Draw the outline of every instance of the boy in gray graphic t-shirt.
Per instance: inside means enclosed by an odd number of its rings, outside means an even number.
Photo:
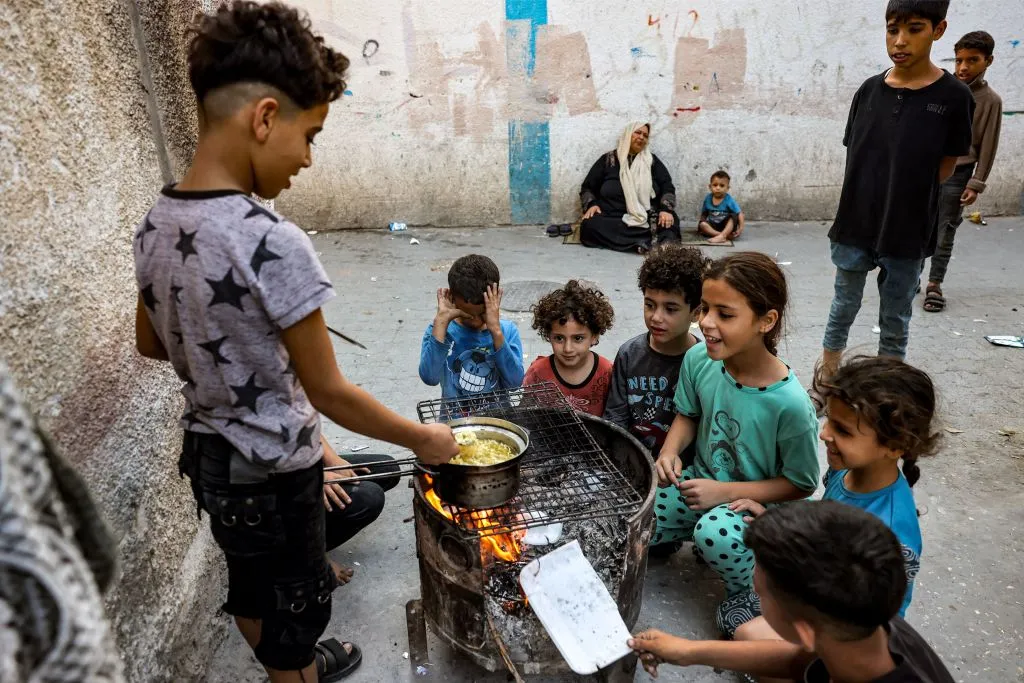
[[[290,185],[290,177],[311,164],[310,144],[323,125],[330,103],[342,94],[348,61],[311,32],[308,18],[283,5],[234,2],[196,20],[189,48],[189,73],[199,106],[200,136],[193,164],[180,182],[164,189],[135,232],[134,249],[139,295],[136,330],[138,350],[145,356],[170,362],[182,381],[184,445],[179,467],[189,478],[198,506],[209,514],[214,537],[226,557],[229,588],[224,610],[230,613],[272,680],[336,680],[356,668],[363,658],[358,646],[332,639],[317,643],[330,618],[331,592],[340,579],[325,559],[325,500],[345,493],[340,484],[324,483],[324,465],[348,465],[320,440],[320,413],[348,429],[411,449],[425,462],[443,463],[459,451],[450,431],[445,425],[420,425],[394,414],[340,375],[320,309],[335,293],[304,231],[249,198],[252,193],[271,199]]]

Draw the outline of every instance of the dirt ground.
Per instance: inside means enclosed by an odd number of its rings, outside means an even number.
[[[1024,682],[1024,542],[1020,530],[1024,499],[1024,349],[999,348],[984,341],[984,334],[1024,334],[1024,219],[990,219],[987,228],[964,223],[945,288],[950,305],[944,313],[930,314],[915,306],[908,360],[931,373],[941,393],[942,452],[921,462],[922,477],[915,489],[924,539],[922,565],[908,619],[931,642],[958,681],[980,683]],[[417,375],[420,339],[434,312],[436,288],[445,286],[446,268],[457,256],[474,252],[488,254],[501,266],[503,281],[586,279],[601,285],[616,308],[616,325],[595,350],[612,359],[619,344],[643,330],[642,302],[634,279],[639,257],[564,245],[529,227],[485,230],[420,230],[408,233],[356,232],[318,234],[313,239],[339,294],[324,310],[329,323],[368,346],[368,351],[338,342],[336,355],[344,372],[391,407],[414,418],[416,401],[437,397],[438,389],[422,385]],[[431,658],[424,677],[410,674],[404,605],[420,595],[412,525],[401,521],[411,514],[411,492],[402,485],[388,494],[388,505],[379,521],[334,553],[337,560],[355,565],[356,579],[335,593],[334,614],[327,634],[359,643],[365,652],[363,666],[347,680],[354,683],[414,680],[505,682],[507,673],[485,673],[431,637]],[[823,224],[752,224],[738,246],[705,248],[713,258],[740,248],[767,252],[785,266],[792,292],[791,315],[781,353],[806,385],[818,354],[831,295],[833,273]],[[649,568],[638,629],[651,626],[692,638],[716,638],[712,611],[723,590],[710,570],[696,566],[689,551]],[[211,661],[208,680],[217,683],[267,680],[239,635],[234,632]],[[870,279],[865,302],[851,337],[851,347],[874,353],[877,294]],[[703,682],[736,680],[735,674],[667,667],[658,680]],[[551,351],[530,329],[527,314],[509,314],[520,325],[527,361]],[[325,432],[340,451],[367,442],[329,423]],[[394,447],[372,443],[372,449],[396,454]],[[635,680],[650,680],[642,671]]]

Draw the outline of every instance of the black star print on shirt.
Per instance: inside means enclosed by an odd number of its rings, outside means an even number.
[[[281,459],[282,455],[277,456],[272,458],[265,458],[262,456],[253,448],[251,452],[253,459],[256,462],[265,464],[270,465],[274,465]]]
[[[140,292],[145,306],[151,311],[155,313],[155,309],[159,301],[155,296],[153,292],[153,285],[149,284],[142,288]]]
[[[315,423],[312,425],[303,426],[299,431],[296,440],[297,445],[295,450],[293,451],[293,455],[303,448],[308,447],[312,448],[313,444],[312,437],[315,430]]]
[[[179,331],[172,331],[171,334],[176,338],[178,346],[183,344],[183,334]]]
[[[179,239],[174,248],[182,254],[182,263],[184,264],[189,255],[193,255],[198,253],[193,244],[196,235],[198,231],[194,231],[189,233],[179,227]]]
[[[287,426],[282,424],[280,427],[280,432],[281,438],[283,443],[288,443],[290,439],[290,433]]]
[[[276,260],[281,260],[281,256],[269,250],[266,243],[269,233],[261,239],[251,259],[250,264],[258,279],[263,264],[269,261]]]
[[[211,354],[213,362],[216,368],[221,364],[231,364],[231,360],[220,353],[220,348],[229,337],[226,335],[218,339],[198,344],[199,347]]]
[[[183,290],[183,287],[172,284],[170,288],[171,293],[177,304],[181,304],[180,294]]]
[[[251,207],[250,211],[246,214],[244,218],[247,219],[257,216],[263,216],[269,219],[274,223],[279,222],[279,218],[264,207],[250,199],[246,198],[246,200],[250,203]]]
[[[249,288],[238,284],[234,281],[233,274],[233,270],[230,266],[225,276],[222,280],[213,280],[206,278],[206,282],[210,285],[213,291],[213,295],[208,307],[221,303],[226,303],[231,305],[241,311],[245,311],[242,301],[242,297],[247,294],[251,294]]]
[[[257,406],[257,402],[260,395],[268,391],[268,388],[259,387],[256,383],[255,379],[256,373],[252,373],[248,381],[243,385],[228,385],[237,396],[237,400],[233,404],[234,407],[246,407],[254,413],[258,413]]]
[[[145,254],[144,243],[146,234],[156,231],[158,229],[150,222],[148,214],[147,214],[144,220],[144,224],[137,235],[136,238],[140,245],[140,251]]]
[[[226,422],[226,426],[230,427],[231,426],[236,424],[244,427],[245,423],[241,420],[233,417],[231,418],[227,418]]]

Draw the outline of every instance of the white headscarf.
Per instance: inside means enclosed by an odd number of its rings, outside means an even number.
[[[651,205],[651,200],[654,196],[652,173],[651,169],[653,158],[648,145],[629,164],[629,158],[632,136],[634,132],[643,127],[651,128],[647,122],[631,122],[625,128],[619,140],[616,152],[620,170],[619,177],[626,203],[627,211],[622,218],[623,222],[631,226],[647,225],[647,213]]]

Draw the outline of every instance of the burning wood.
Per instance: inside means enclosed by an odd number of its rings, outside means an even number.
[[[487,567],[497,560],[509,563],[517,562],[522,553],[521,539],[525,536],[525,530],[505,530],[494,520],[495,514],[490,510],[474,511],[471,518],[474,526],[480,535],[480,548],[482,564]],[[453,514],[443,503],[433,487],[432,477],[423,474],[424,486],[424,496],[431,506],[449,520],[454,521]]]

